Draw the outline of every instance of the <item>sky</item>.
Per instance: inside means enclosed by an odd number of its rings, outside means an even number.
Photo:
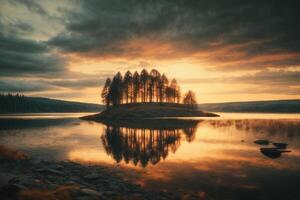
[[[149,71],[154,68],[167,75],[169,79],[176,78],[183,93],[190,89],[196,92],[198,103],[242,101],[284,99],[300,99],[300,1],[254,0],[248,1],[238,0],[155,0],[151,1],[143,0],[0,0],[0,93],[22,93],[28,96],[38,96],[75,101],[100,103],[100,92],[106,78],[111,77],[119,71],[124,73],[128,70],[132,71],[145,69]]]

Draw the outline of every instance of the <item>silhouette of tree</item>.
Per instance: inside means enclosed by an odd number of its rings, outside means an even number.
[[[183,101],[184,104],[188,104],[193,105],[197,104],[195,93],[193,91],[189,90],[185,95]]]
[[[166,102],[170,102],[168,103],[172,102],[173,96],[173,89],[169,86],[167,86],[166,89],[165,93],[166,97]]]
[[[141,73],[140,78],[141,85],[143,90],[142,91],[142,102],[146,102],[147,100],[148,93],[147,88],[149,87],[147,87],[148,85],[149,75],[146,69],[143,69]]]
[[[108,97],[110,85],[111,85],[111,79],[109,78],[107,78],[101,93],[102,101],[106,106],[107,108],[110,104],[110,101]]]
[[[112,79],[107,79],[101,93],[102,101],[106,106],[113,105],[113,106],[124,103],[149,102],[154,102],[181,103],[181,96],[180,87],[175,78],[169,83],[168,78],[163,74],[161,75],[158,70],[152,69],[149,74],[146,69],[143,69],[140,75],[136,70],[133,75],[130,71],[125,72],[124,79],[119,71]],[[189,103],[186,104],[195,104],[191,102],[197,101],[196,100],[194,95],[191,101],[191,94],[184,100]]]
[[[167,78],[164,74],[160,77],[158,85],[158,90],[159,102],[163,102],[166,101],[166,89],[168,85],[168,83],[169,83]]]
[[[160,78],[160,74],[156,69],[152,69],[150,73],[149,82],[150,82],[149,85],[149,101],[151,102],[155,102],[155,101],[157,102],[158,87]]]
[[[136,70],[133,76],[133,102],[138,102],[138,101],[140,97],[140,77],[137,71]]]
[[[108,97],[110,101],[111,101],[113,106],[117,105],[122,103],[123,99],[122,98],[122,76],[120,72],[118,72],[114,77],[112,81],[111,86],[109,90],[109,95]]]
[[[133,86],[133,82],[132,82],[133,80],[132,75],[130,71],[127,71],[125,74],[123,82],[123,96],[126,101],[127,104],[129,101],[132,102],[132,98]]]
[[[170,86],[170,92],[169,90],[170,94],[170,102],[174,103],[177,102],[178,96],[180,96],[179,91],[179,87],[177,83],[176,79],[172,79]]]

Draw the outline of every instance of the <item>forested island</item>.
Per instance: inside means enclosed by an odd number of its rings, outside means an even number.
[[[46,98],[38,97],[28,97],[21,94],[0,94],[0,113],[46,113],[57,112],[61,113],[66,112],[98,112],[104,109],[103,105],[76,102],[66,101]]]
[[[180,87],[175,78],[170,81],[165,74],[161,74],[158,70],[154,69],[149,72],[144,68],[139,74],[136,70],[133,74],[128,70],[123,77],[119,71],[113,78],[107,78],[101,93],[102,102],[106,105],[106,110],[99,114],[92,116],[85,117],[85,119],[97,119],[101,120],[106,119],[128,119],[164,117],[176,117],[199,116],[209,116],[214,117],[219,115],[211,113],[206,113],[198,110],[197,105],[196,96],[194,92],[190,90],[183,95],[182,98]]]
[[[174,103],[181,104],[179,103],[194,105],[198,104],[197,103],[194,91],[188,90],[181,102],[181,94],[180,87],[175,78],[169,81],[165,74],[161,75],[159,71],[155,69],[151,70],[149,74],[146,69],[143,69],[140,74],[136,70],[133,74],[129,71],[126,72],[123,78],[119,71],[113,78],[107,78],[101,94],[102,102],[107,106],[114,106],[122,104],[135,103],[148,103],[146,102],[154,103],[152,102],[161,103]]]

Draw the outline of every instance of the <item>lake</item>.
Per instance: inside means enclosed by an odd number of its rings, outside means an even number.
[[[164,190],[183,193],[196,193],[208,199],[300,199],[300,114],[219,113],[221,118],[184,118],[169,122],[161,120],[161,126],[135,123],[127,124],[105,124],[81,120],[77,118],[88,113],[66,113],[62,114],[44,113],[46,114],[22,115],[1,115],[0,120],[0,144],[21,150],[29,154],[32,158],[47,160],[71,160],[85,164],[94,163],[116,166],[124,171],[126,178],[142,185],[147,188]],[[287,149],[291,152],[285,152],[275,155],[261,152],[261,148],[272,148],[274,144],[260,145],[253,142],[259,139],[268,140],[272,142],[283,142],[288,144]]]

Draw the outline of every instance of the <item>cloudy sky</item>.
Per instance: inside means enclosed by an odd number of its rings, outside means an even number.
[[[21,92],[29,96],[40,96],[86,102],[100,102],[99,94],[105,79],[120,71],[148,69],[156,68],[170,78],[175,77],[181,86],[183,92],[189,89],[195,90],[199,102],[218,102],[300,98],[300,3],[296,1],[256,0],[246,1],[228,0],[224,1],[200,0],[84,0],[0,0],[0,93]]]

